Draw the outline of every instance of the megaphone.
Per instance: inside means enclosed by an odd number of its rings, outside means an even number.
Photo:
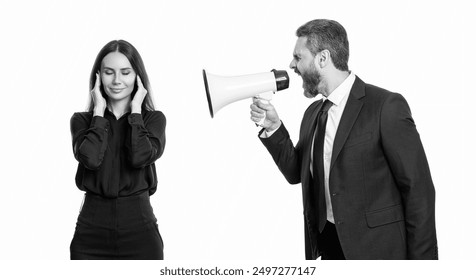
[[[272,98],[274,92],[289,88],[289,76],[285,70],[273,70],[269,72],[248,75],[236,76],[221,76],[208,73],[203,69],[203,76],[210,113],[212,119],[220,109],[233,102],[252,97],[256,97],[269,102]]]

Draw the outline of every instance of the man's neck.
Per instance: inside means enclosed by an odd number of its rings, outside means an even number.
[[[345,81],[350,74],[350,71],[345,71],[337,70],[337,69],[327,74],[322,94],[327,97],[338,87]]]

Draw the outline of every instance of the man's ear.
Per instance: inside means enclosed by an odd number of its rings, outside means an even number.
[[[315,61],[320,67],[321,68],[325,68],[331,61],[330,52],[326,49],[324,49],[317,54],[315,58],[317,60]]]
[[[316,67],[321,69],[324,68],[331,63],[331,60],[330,53],[327,49],[323,49],[325,50],[320,51],[315,55],[314,60],[314,64]]]

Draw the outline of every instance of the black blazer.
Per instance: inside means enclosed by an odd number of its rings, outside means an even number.
[[[365,83],[356,76],[334,140],[329,179],[329,185],[333,210],[337,232],[346,259],[438,259],[435,223],[435,193],[426,156],[407,103],[401,95]],[[322,101],[318,100],[310,105],[304,114],[298,143],[294,147],[284,124],[269,138],[260,138],[288,182],[292,184],[302,183],[304,214],[306,259],[315,259],[320,256],[318,240],[317,190],[313,188],[309,167],[313,125],[316,115],[322,105]]]

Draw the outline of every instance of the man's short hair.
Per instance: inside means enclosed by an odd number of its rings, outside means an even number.
[[[296,36],[301,37],[307,37],[307,46],[308,48],[314,56],[319,52],[326,49],[330,52],[331,58],[335,67],[342,71],[348,71],[349,49],[349,45],[346,31],[343,26],[336,21],[324,19],[317,19],[308,22],[297,29]]]

